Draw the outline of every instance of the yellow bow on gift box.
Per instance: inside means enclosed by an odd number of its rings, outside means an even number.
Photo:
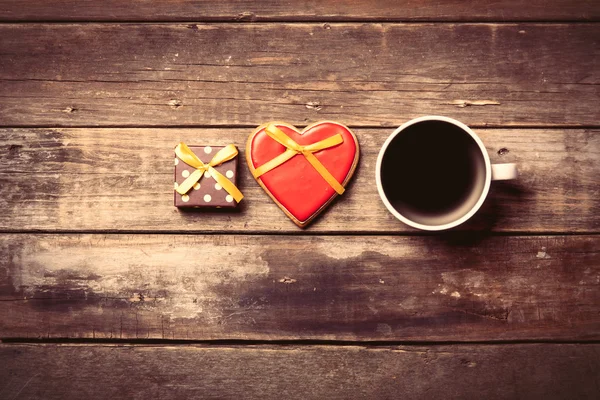
[[[188,165],[196,169],[186,180],[177,187],[176,191],[181,195],[186,194],[204,175],[207,171],[223,188],[227,192],[239,203],[244,197],[237,187],[226,177],[219,172],[214,167],[219,165],[236,157],[238,154],[237,148],[231,144],[226,146],[215,154],[209,163],[205,164],[199,159],[185,143],[179,143],[175,149],[175,152],[178,158]]]
[[[338,194],[344,193],[345,189],[315,156],[313,153],[322,150],[339,145],[344,142],[341,134],[337,134],[321,141],[307,145],[300,145],[273,124],[271,124],[266,127],[265,131],[267,135],[282,145],[286,147],[286,151],[278,156],[267,162],[254,170],[253,175],[256,178],[284,163],[293,157],[298,154],[302,154],[315,169]]]

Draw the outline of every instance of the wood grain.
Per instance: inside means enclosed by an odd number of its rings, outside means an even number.
[[[396,346],[383,348],[315,346],[261,346],[257,347],[193,346],[37,345],[0,345],[0,359],[7,361],[0,364],[0,392],[3,398],[52,399],[191,399],[231,399],[250,398],[273,399],[382,399],[468,399],[472,398],[501,399],[594,399],[599,387],[600,345],[543,344],[435,346]]]
[[[476,234],[458,234],[423,237],[374,236],[216,235],[133,235],[1,234],[0,241],[0,338],[215,339],[297,340],[475,341],[528,340],[598,340],[600,336],[600,236],[501,237]]]
[[[328,118],[352,126],[396,126],[410,118],[429,114],[446,115],[476,126],[597,126],[600,119],[599,99],[600,63],[598,41],[600,26],[596,24],[386,24],[344,23],[336,24],[256,24],[0,24],[0,121],[3,126],[133,126],[232,125],[255,126],[270,120],[283,120],[300,126]]]
[[[600,5],[586,0],[413,1],[375,0],[248,1],[53,0],[0,0],[0,259],[0,399],[128,398],[427,399],[435,398],[548,399],[596,398],[600,387],[600,153],[600,69],[600,24]],[[172,205],[172,149],[177,142],[218,145],[234,143],[241,149],[253,127],[273,118],[301,126],[329,118],[353,126],[362,147],[362,161],[347,192],[301,236],[242,167],[240,185],[247,198],[238,212],[178,212]],[[389,215],[377,197],[373,180],[376,154],[393,127],[424,114],[443,114],[476,126],[494,162],[517,162],[522,175],[518,181],[495,184],[482,211],[457,232],[419,236]],[[374,342],[361,346],[300,345],[296,340]],[[173,340],[216,340],[226,341],[178,345]],[[505,236],[499,233],[552,233],[548,236]]]
[[[300,232],[298,228],[283,214],[251,176],[244,163],[240,164],[240,188],[246,197],[237,212],[180,212],[173,205],[173,149],[177,143],[223,145],[234,143],[239,147],[241,160],[245,159],[244,144],[252,129],[24,129],[0,129],[0,209],[0,229],[6,232],[25,231],[106,231],[239,232]],[[486,145],[493,163],[517,162],[521,174],[518,180],[510,182],[494,182],[485,204],[476,216],[458,229],[501,232],[599,232],[600,225],[600,130],[475,129]],[[379,199],[375,183],[375,163],[380,147],[393,129],[354,129],[361,147],[361,161],[346,193],[338,199],[308,228],[308,232],[383,233],[416,232],[391,216]]]
[[[302,0],[291,2],[283,2],[276,0],[249,1],[237,0],[222,1],[216,0],[181,0],[168,2],[139,0],[124,2],[117,0],[105,0],[101,2],[89,0],[29,0],[26,8],[19,0],[0,0],[0,21],[44,20],[77,21],[279,21],[337,21],[341,20],[414,21],[478,21],[545,20],[549,21],[600,20],[600,9],[596,2],[583,0],[503,0],[491,2],[456,0],[422,0],[418,1],[378,0],[365,1],[355,0],[324,0],[318,1]]]

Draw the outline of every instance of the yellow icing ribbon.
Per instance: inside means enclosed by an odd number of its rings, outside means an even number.
[[[192,151],[185,143],[179,143],[175,149],[175,153],[183,162],[196,169],[186,180],[177,187],[176,191],[182,195],[186,193],[208,172],[223,188],[227,192],[239,203],[244,197],[237,187],[226,177],[217,171],[214,167],[219,165],[236,157],[238,154],[237,148],[232,144],[226,146],[215,154],[215,155],[208,164],[203,163]]]
[[[315,169],[336,192],[341,195],[346,190],[314,155],[313,153],[322,150],[336,146],[344,142],[341,134],[337,134],[321,141],[309,145],[301,146],[273,124],[271,124],[266,127],[265,131],[267,135],[282,145],[286,147],[286,151],[278,156],[267,162],[254,170],[253,175],[256,178],[284,163],[298,154],[302,154]]]

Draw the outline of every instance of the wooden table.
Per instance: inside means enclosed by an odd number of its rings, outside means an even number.
[[[0,0],[0,399],[167,398],[364,399],[421,398],[557,399],[598,398],[600,381],[600,2],[584,0],[418,1],[358,0],[238,1]],[[294,226],[265,194],[242,163],[240,187],[246,196],[239,212],[180,212],[172,206],[173,147],[178,143],[236,144],[241,150],[253,127],[275,118],[300,126],[330,118],[353,127],[361,146],[361,160],[348,191],[305,231]],[[427,234],[410,229],[392,217],[377,197],[374,180],[376,153],[393,129],[410,118],[433,114],[450,116],[466,123],[481,136],[493,162],[518,162],[520,180],[495,184],[482,210],[469,222],[449,233]]]

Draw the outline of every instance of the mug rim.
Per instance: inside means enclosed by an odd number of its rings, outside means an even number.
[[[461,122],[450,117],[438,116],[424,116],[412,119],[406,122],[394,130],[394,132],[386,139],[379,152],[376,164],[376,184],[379,196],[390,213],[405,224],[418,229],[429,231],[437,231],[449,229],[457,226],[465,222],[469,219],[480,209],[488,194],[491,182],[491,164],[488,153],[482,141],[468,126]],[[391,204],[387,198],[383,189],[381,181],[381,167],[384,155],[389,145],[395,137],[407,128],[415,124],[427,121],[440,121],[449,123],[458,127],[472,137],[478,145],[484,159],[485,169],[485,181],[484,186],[479,198],[475,204],[466,214],[459,218],[446,224],[438,225],[428,225],[415,222],[399,213]]]

